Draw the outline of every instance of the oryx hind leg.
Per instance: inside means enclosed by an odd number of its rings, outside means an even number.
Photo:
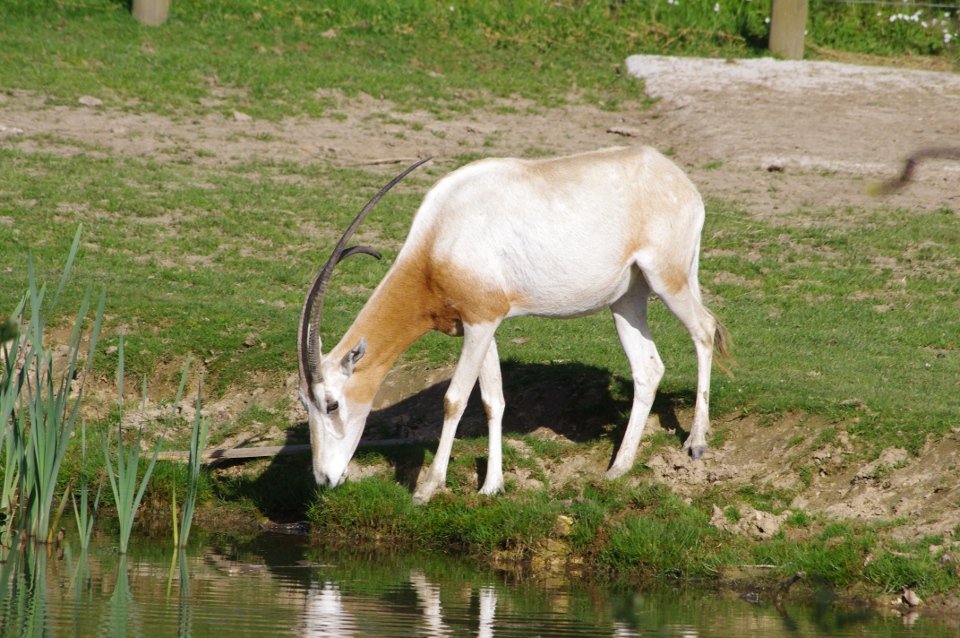
[[[709,395],[712,363],[714,352],[714,342],[718,327],[717,320],[702,302],[697,279],[697,269],[695,261],[687,277],[674,278],[672,286],[666,285],[655,276],[647,275],[651,286],[675,317],[686,327],[694,342],[698,363],[697,391],[694,416],[689,435],[682,448],[689,452],[694,460],[698,460],[707,448],[706,436],[710,433],[709,410]]]
[[[656,390],[664,372],[664,367],[651,336],[647,321],[647,303],[650,293],[650,288],[643,275],[639,275],[626,294],[610,306],[618,335],[631,367],[634,395],[630,417],[616,457],[605,476],[612,479],[621,476],[632,468],[645,425],[655,397]]]

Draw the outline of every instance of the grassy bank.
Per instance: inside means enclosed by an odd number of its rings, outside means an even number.
[[[816,587],[829,586],[847,594],[896,593],[911,587],[923,597],[955,591],[960,582],[955,566],[927,548],[943,542],[940,537],[903,544],[890,541],[884,526],[818,522],[800,511],[791,516],[772,539],[759,541],[725,532],[710,524],[712,506],[726,499],[709,497],[686,503],[663,485],[591,482],[581,486],[580,493],[565,499],[545,491],[520,493],[493,499],[472,495],[441,495],[423,509],[413,507],[408,491],[391,480],[371,478],[320,496],[310,513],[315,530],[324,543],[372,543],[410,549],[430,549],[454,554],[465,552],[501,567],[525,566],[536,574],[545,570],[585,572],[595,577],[618,580],[682,580],[711,584],[739,582],[741,586],[781,582],[800,572]],[[727,517],[736,518],[735,508],[727,506]]]

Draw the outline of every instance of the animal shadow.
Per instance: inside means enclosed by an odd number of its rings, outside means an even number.
[[[607,369],[574,362],[534,364],[505,360],[501,365],[506,406],[503,422],[503,434],[546,436],[555,435],[581,444],[609,440],[614,446],[611,462],[619,448],[632,406],[632,380],[611,374]],[[412,492],[427,461],[428,452],[435,452],[443,423],[443,398],[449,386],[449,380],[442,380],[370,414],[358,452],[359,457],[376,455],[393,467],[395,480]],[[293,457],[274,457],[266,470],[244,490],[244,495],[267,512],[276,510],[276,489],[279,484],[292,485],[283,498],[282,518],[288,518],[298,511],[305,511],[314,492],[306,487],[313,481],[308,454]],[[694,402],[694,391],[657,394],[651,413],[657,416],[663,429],[677,438],[678,447],[689,433],[680,427],[677,410]],[[471,395],[457,431],[457,438],[484,437],[487,433],[486,418],[477,384]],[[302,422],[287,429],[288,443],[309,442],[308,423]],[[476,469],[481,482],[486,474],[487,459],[478,457]],[[300,478],[286,476],[292,471],[301,472]],[[300,507],[295,506],[298,499],[302,499]]]

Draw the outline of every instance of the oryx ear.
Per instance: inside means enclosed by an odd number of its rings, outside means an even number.
[[[365,338],[361,338],[358,344],[341,359],[341,369],[344,374],[349,377],[353,372],[356,365],[364,355],[367,349],[367,344]]]

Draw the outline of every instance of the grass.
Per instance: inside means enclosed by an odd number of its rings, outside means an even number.
[[[923,596],[948,592],[960,585],[960,578],[953,566],[927,550],[931,538],[911,543],[894,543],[880,527],[853,523],[826,523],[803,512],[788,519],[787,528],[813,528],[804,540],[789,540],[783,530],[773,539],[760,544],[711,527],[708,502],[687,504],[663,485],[588,484],[579,499],[565,503],[546,491],[528,491],[497,498],[442,493],[422,509],[413,506],[408,490],[385,478],[368,478],[319,495],[308,516],[324,542],[354,546],[359,542],[386,543],[408,549],[464,552],[489,559],[528,561],[538,556],[576,557],[599,577],[686,580],[711,582],[721,578],[723,572],[739,565],[773,565],[766,579],[776,582],[803,570],[812,583],[844,589],[863,584],[874,592],[896,593],[910,587]],[[558,518],[565,517],[572,521],[568,531],[559,531]]]
[[[739,0],[631,1],[614,3],[508,2],[441,3],[421,0],[348,2],[340,0],[317,7],[282,0],[217,2],[182,0],[173,4],[169,23],[155,30],[137,25],[118,0],[97,0],[58,6],[36,0],[8,0],[0,9],[5,63],[0,69],[0,87],[43,91],[50,105],[73,103],[82,95],[97,94],[109,106],[179,115],[240,111],[269,120],[291,115],[329,116],[333,97],[315,94],[318,87],[335,88],[348,95],[383,95],[408,108],[425,107],[438,112],[468,110],[497,97],[520,94],[544,105],[558,105],[572,91],[582,100],[610,110],[643,98],[641,85],[616,69],[627,55],[641,53],[735,57],[764,55],[768,34],[769,0],[746,3]],[[878,56],[928,55],[957,62],[956,40],[944,42],[946,34],[957,33],[956,11],[929,11],[916,20],[891,19],[901,8],[811,3],[808,42],[813,46]]]
[[[382,180],[358,170],[259,162],[241,164],[234,172],[203,171],[201,187],[193,167],[150,164],[116,158],[68,157],[0,150],[0,160],[7,168],[7,188],[20,200],[39,200],[27,216],[15,201],[0,204],[0,215],[14,214],[17,227],[0,226],[0,241],[10,248],[3,288],[14,291],[26,283],[25,252],[33,244],[40,278],[54,273],[67,246],[55,221],[66,206],[86,225],[79,281],[109,288],[111,295],[102,342],[115,347],[121,330],[127,331],[128,368],[136,376],[151,376],[154,370],[178,366],[189,352],[205,360],[212,397],[248,383],[253,372],[284,378],[294,371],[295,326],[304,288],[321,259],[315,245],[303,237],[300,227],[315,224],[332,237]],[[807,412],[840,421],[870,445],[903,445],[916,452],[929,434],[947,433],[960,406],[956,385],[960,364],[955,317],[950,300],[960,294],[960,284],[942,276],[960,256],[955,214],[950,208],[926,213],[878,207],[870,211],[802,210],[779,220],[757,220],[728,202],[709,201],[701,279],[711,293],[710,305],[730,327],[737,347],[735,377],[715,376],[711,395],[714,414]],[[543,375],[616,390],[630,374],[609,318],[602,314],[565,322],[526,318],[508,321],[501,331],[531,339],[523,344],[501,343],[509,384],[526,384]],[[334,343],[390,265],[426,182],[413,177],[406,192],[391,193],[365,225],[365,232],[376,233],[387,263],[349,259],[336,273],[323,329],[324,343]],[[659,303],[649,311],[655,339],[667,367],[660,394],[683,407],[691,403],[695,363],[689,337]],[[415,344],[401,361],[440,365],[455,362],[460,342],[432,333]],[[118,364],[116,353],[97,357],[95,372],[113,376]],[[156,218],[175,218],[178,233],[165,233]],[[151,385],[170,386],[175,380],[151,378]],[[304,176],[309,185],[274,178]],[[66,290],[67,303],[79,301],[75,290]],[[332,183],[355,195],[337,196]]]

